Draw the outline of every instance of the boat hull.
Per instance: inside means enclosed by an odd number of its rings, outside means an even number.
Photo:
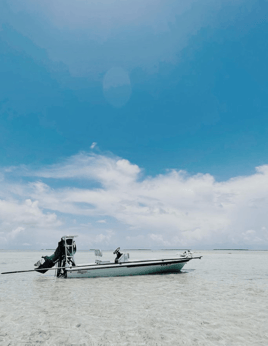
[[[67,278],[85,278],[106,277],[125,276],[144,275],[153,274],[176,273],[180,272],[183,267],[189,260],[182,260],[184,261],[174,262],[175,261],[169,262],[165,261],[154,263],[132,263],[126,264],[126,263],[107,266],[103,265],[93,266],[91,265],[80,268],[75,268],[67,269]]]

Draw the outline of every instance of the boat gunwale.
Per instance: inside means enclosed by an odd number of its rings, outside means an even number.
[[[185,258],[181,259],[177,258],[175,259],[168,259],[152,260],[140,261],[136,261],[117,263],[95,264],[90,264],[81,266],[77,266],[66,268],[66,272],[71,272],[83,270],[96,270],[100,269],[119,268],[125,267],[128,268],[132,268],[144,266],[165,265],[170,265],[174,264],[185,263],[189,261],[194,258]]]

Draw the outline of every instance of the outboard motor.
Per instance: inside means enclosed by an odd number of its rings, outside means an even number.
[[[43,274],[47,272],[48,269],[53,267],[56,264],[58,264],[57,277],[64,276],[65,276],[65,270],[61,268],[64,267],[68,264],[72,266],[75,266],[74,257],[75,252],[76,254],[76,245],[74,239],[73,241],[74,236],[64,236],[58,244],[58,246],[55,251],[51,256],[41,256],[44,260],[43,264],[39,261],[34,265],[37,266],[36,271],[37,271]]]

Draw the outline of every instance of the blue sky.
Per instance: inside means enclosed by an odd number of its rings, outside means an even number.
[[[234,222],[230,215],[221,223],[205,226],[197,211],[193,218],[196,222],[184,222],[176,228],[175,221],[165,220],[154,234],[156,216],[145,222],[139,213],[140,223],[128,221],[131,215],[122,213],[86,198],[70,201],[74,196],[65,196],[72,205],[64,210],[45,201],[45,196],[32,191],[31,184],[43,184],[60,198],[62,191],[79,189],[84,192],[119,193],[122,189],[132,197],[130,204],[136,202],[143,208],[157,208],[147,204],[151,192],[146,195],[146,201],[137,201],[131,183],[144,184],[149,181],[158,181],[162,177],[161,186],[168,187],[173,178],[170,172],[185,171],[183,180],[186,185],[195,176],[202,186],[204,177],[210,176],[215,182],[207,189],[215,198],[215,184],[230,184],[234,180],[258,179],[266,175],[264,168],[258,174],[254,168],[268,164],[267,119],[268,74],[267,61],[268,1],[242,0],[202,0],[177,1],[143,0],[83,1],[57,0],[50,2],[3,0],[0,5],[0,161],[2,176],[1,201],[11,208],[21,207],[24,213],[32,207],[37,214],[35,221],[18,219],[17,223],[6,219],[2,209],[2,247],[41,246],[43,234],[49,232],[56,237],[73,221],[91,246],[106,241],[105,246],[110,247],[114,240],[128,247],[139,247],[142,243],[152,247],[189,245],[206,247],[241,245],[248,247],[268,246],[266,213],[259,210],[261,223],[253,221],[241,226],[240,237],[234,238],[226,231],[243,224],[238,215]],[[95,176],[88,171],[100,166],[104,170],[118,175],[117,162],[124,162],[129,190],[121,187],[113,180],[113,187],[107,185],[100,169]],[[81,162],[86,161],[88,176],[79,172],[80,166],[76,166],[76,172],[63,177],[55,173]],[[193,198],[187,211],[179,204],[171,208],[171,200],[162,203],[166,214],[174,207],[175,213],[188,212],[198,202]],[[262,191],[257,187],[248,198],[249,203],[261,199],[266,201],[266,195],[259,196],[256,191]],[[89,204],[95,212],[71,211],[75,204],[86,210]],[[224,194],[232,194],[234,190],[247,192],[238,184],[235,188],[228,187]],[[167,234],[163,226],[171,221],[172,234]],[[241,236],[249,231],[255,232],[255,239]],[[209,212],[213,207],[208,204],[207,225],[213,219]],[[161,202],[164,198],[162,194],[152,195]],[[200,235],[183,237],[186,231]],[[121,198],[110,202],[120,204],[124,199],[120,194]],[[177,194],[180,199],[180,188]]]

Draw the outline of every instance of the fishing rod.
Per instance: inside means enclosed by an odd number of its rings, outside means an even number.
[[[35,271],[39,272],[39,270],[47,270],[45,271],[52,270],[65,269],[68,267],[57,267],[55,268],[44,268],[29,270],[17,271],[7,272],[3,272],[0,274],[9,274],[20,273],[31,272],[35,272]]]

